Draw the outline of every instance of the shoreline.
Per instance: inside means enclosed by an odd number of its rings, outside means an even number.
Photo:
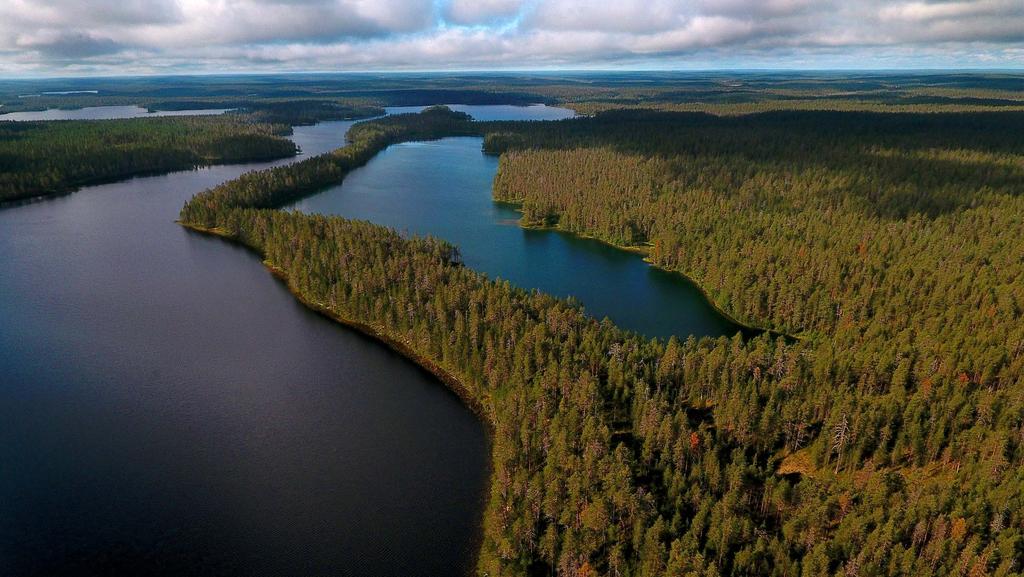
[[[285,283],[290,293],[298,300],[312,310],[346,326],[350,327],[385,344],[390,348],[415,362],[450,387],[489,428],[489,435],[493,433],[493,421],[481,402],[474,398],[465,384],[453,373],[436,362],[416,351],[414,346],[397,337],[392,336],[383,328],[345,317],[331,309],[326,305],[309,299],[295,289],[286,272],[264,258],[262,251],[240,240],[233,235],[219,228],[210,228],[179,221],[174,221],[185,228],[200,233],[216,236],[249,249],[260,257],[262,263],[274,277]]]
[[[478,567],[483,548],[487,512],[494,471],[493,448],[495,443],[496,427],[492,416],[487,412],[483,403],[474,397],[464,382],[453,373],[428,357],[416,351],[415,347],[380,327],[345,317],[323,304],[308,299],[295,288],[286,272],[265,258],[262,250],[244,242],[220,228],[210,228],[175,220],[177,224],[193,232],[214,236],[245,248],[259,257],[263,265],[274,278],[283,284],[290,294],[299,302],[313,312],[322,316],[381,344],[405,358],[443,383],[446,389],[457,396],[463,405],[471,411],[483,425],[489,455],[483,490],[479,504],[481,513],[475,543],[472,567]],[[469,575],[476,575],[475,569],[471,569]]]
[[[181,172],[191,172],[202,169],[223,166],[243,166],[250,163],[271,162],[301,156],[301,151],[296,150],[294,153],[285,155],[256,156],[238,159],[200,163],[163,170],[158,169],[150,170],[143,170],[118,176],[98,177],[83,180],[70,185],[66,188],[38,194],[5,200],[0,200],[0,210],[33,204],[44,201],[69,196],[78,192],[83,188],[127,182],[137,178],[148,178],[168,175]]]
[[[686,273],[664,267],[653,262],[650,258],[650,250],[647,246],[639,245],[628,246],[615,243],[591,234],[580,233],[562,228],[558,225],[550,226],[540,224],[524,223],[521,217],[517,224],[521,229],[551,232],[567,235],[578,239],[594,241],[615,249],[639,255],[646,264],[656,270],[680,277],[683,281],[692,286],[700,293],[708,305],[721,316],[740,329],[740,332],[752,334],[764,333],[789,339],[802,340],[804,335],[792,335],[773,329],[763,328],[737,318],[731,313],[725,310],[714,301],[708,291],[698,282]],[[515,209],[522,215],[522,202],[492,199],[493,202]]]
[[[474,542],[473,563],[468,567],[470,574],[475,574],[484,556],[495,469],[494,450],[497,429],[493,416],[487,412],[485,404],[475,397],[460,377],[428,356],[420,353],[413,344],[379,326],[347,317],[324,304],[310,299],[299,291],[286,272],[267,259],[263,249],[243,241],[220,227],[210,227],[174,220],[180,225],[191,231],[216,236],[243,247],[257,255],[270,274],[284,285],[294,298],[309,310],[377,342],[387,347],[439,380],[448,390],[456,395],[465,407],[472,411],[483,425],[490,455],[487,462],[482,492],[478,503],[480,510]],[[640,255],[648,266],[679,277],[696,288],[713,310],[734,326],[744,339],[764,333],[789,339],[797,339],[786,334],[759,328],[740,322],[710,299],[708,293],[695,281],[683,273],[655,265],[648,259],[649,249],[641,246],[629,247],[618,245],[595,236],[581,234],[555,227],[523,225],[521,218],[517,225],[524,229],[545,230],[600,242],[612,248]],[[422,138],[389,142],[375,151],[364,161],[351,169],[359,168],[390,147],[401,143],[434,140],[462,136],[481,137],[477,135],[450,134],[433,138]],[[317,192],[307,191],[296,195],[290,202]],[[492,201],[516,207],[517,203],[494,200],[492,191]],[[336,152],[352,145],[347,144],[328,153]],[[284,202],[266,210],[279,210]],[[343,175],[339,183],[344,181],[351,170]]]

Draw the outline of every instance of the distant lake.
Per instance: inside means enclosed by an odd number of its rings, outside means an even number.
[[[146,108],[131,105],[129,106],[110,106],[88,107],[76,109],[51,109],[40,111],[29,111],[0,114],[0,121],[34,121],[57,120],[99,120],[167,116],[219,115],[232,109],[203,109],[148,112]]]

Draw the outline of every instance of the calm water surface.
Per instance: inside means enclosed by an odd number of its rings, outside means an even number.
[[[245,250],[218,239],[189,232],[172,222],[181,206],[195,192],[266,164],[212,168],[91,187],[75,194],[0,211],[0,253],[4,260],[0,298],[0,574],[4,576],[121,575],[313,576],[328,575],[452,575],[472,565],[486,480],[488,447],[482,426],[438,381],[391,351],[305,309]],[[296,128],[295,139],[308,155],[338,147],[350,122]]]
[[[305,309],[245,250],[216,238],[190,233],[172,222],[183,203],[198,191],[251,170],[289,161],[213,168],[87,188],[75,194],[0,211],[0,254],[5,257],[0,304],[0,575],[282,575],[453,575],[472,567],[486,481],[488,447],[482,426],[438,381],[398,355]],[[338,187],[298,203],[299,208],[368,219],[418,233],[432,233],[459,244],[470,266],[525,286],[580,297],[591,311],[650,334],[721,334],[732,330],[684,281],[650,268],[635,255],[558,233],[520,230],[516,212],[489,201],[496,160],[480,153],[480,140],[460,138],[390,147]],[[296,128],[294,139],[308,156],[338,147],[350,122]],[[572,114],[538,107],[484,107],[468,110],[478,118],[532,118]]]
[[[351,173],[342,184],[295,203],[291,208],[311,213],[315,212],[368,220],[414,234],[431,234],[458,245],[468,266],[521,287],[534,288],[556,295],[577,297],[591,314],[599,318],[607,316],[621,326],[650,336],[733,335],[739,329],[713,309],[699,290],[681,276],[652,268],[639,256],[596,241],[552,231],[523,230],[518,225],[519,211],[491,201],[491,186],[497,167],[497,158],[481,153],[481,138],[448,138],[437,141],[399,144],[386,149],[364,167]],[[508,107],[497,119],[531,119],[530,108]],[[467,110],[477,118],[476,110]]]
[[[222,114],[231,109],[204,109],[190,110],[158,111],[151,113],[145,108],[133,105],[126,106],[110,106],[88,107],[70,110],[58,109],[51,109],[40,111],[29,111],[0,114],[0,121],[84,120],[100,120],[145,117],[172,116],[207,115],[215,115]]]

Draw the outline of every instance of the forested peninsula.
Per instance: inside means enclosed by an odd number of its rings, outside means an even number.
[[[113,181],[134,176],[195,168],[199,166],[279,158],[294,155],[297,151],[293,142],[284,137],[291,133],[288,125],[253,121],[250,117],[234,116],[178,117],[89,121],[0,122],[0,203],[69,192],[83,185]]]
[[[485,575],[824,575],[1017,574],[1023,554],[1024,439],[1024,200],[1019,196],[1024,160],[1021,113],[899,114],[784,112],[723,118],[703,114],[620,112],[551,123],[474,123],[443,108],[422,114],[390,117],[353,126],[348,147],[286,167],[249,174],[198,195],[181,210],[182,224],[233,238],[259,252],[302,301],[390,341],[458,387],[493,428],[492,479],[477,570]],[[491,280],[462,266],[456,248],[433,238],[408,238],[368,223],[273,209],[334,182],[393,142],[471,134],[484,135],[486,151],[502,155],[494,196],[522,204],[525,223],[542,223],[627,246],[646,245],[654,264],[690,275],[729,313],[755,324],[805,336],[797,341],[766,334],[746,338],[650,340],[590,317],[570,302]]]

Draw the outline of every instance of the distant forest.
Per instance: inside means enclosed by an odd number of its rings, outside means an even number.
[[[421,115],[404,115],[357,124],[345,149],[290,166],[248,175],[197,195],[181,212],[182,223],[237,239],[263,254],[303,301],[399,346],[459,389],[494,428],[492,480],[478,571],[490,575],[984,575],[1019,575],[1024,554],[1024,197],[1024,114],[1009,112],[913,114],[787,111],[741,116],[627,110],[550,123],[478,123],[436,107]],[[653,341],[588,317],[574,304],[486,279],[460,265],[457,248],[435,240],[403,237],[381,227],[340,218],[279,212],[272,209],[336,181],[393,142],[467,134],[483,135],[485,150],[501,156],[494,197],[522,204],[524,224],[556,227],[647,250],[652,263],[693,277],[719,306],[744,321],[791,335]]]
[[[610,109],[635,108],[738,114],[776,110],[852,110],[886,112],[1024,111],[1024,77],[1010,73],[828,73],[725,72],[610,72],[411,74],[326,74],[222,76],[199,79],[186,77],[94,78],[26,80],[0,80],[0,112],[109,105],[139,105],[162,110],[189,108],[236,108],[268,116],[269,121],[280,121],[280,107],[303,106],[306,121],[371,116],[365,112],[387,106],[451,104],[558,104],[588,114]],[[58,94],[77,90],[96,91],[87,93]]]
[[[82,185],[115,180],[137,175],[187,169],[205,165],[285,157],[296,154],[295,144],[284,136],[290,133],[288,125],[259,123],[243,117],[209,117],[173,117],[91,121],[0,122],[0,202],[11,201],[72,191]]]

